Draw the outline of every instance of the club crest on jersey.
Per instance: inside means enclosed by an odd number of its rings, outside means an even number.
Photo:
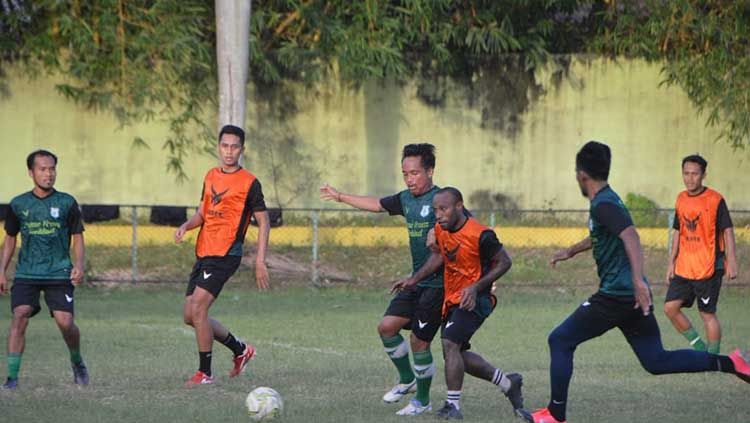
[[[421,217],[426,217],[429,215],[431,206],[429,205],[423,205],[420,214]]]
[[[593,219],[591,218],[589,218],[588,222],[588,226],[590,231],[593,231],[594,224],[593,223]]]
[[[57,207],[51,207],[50,209],[50,213],[51,217],[55,218],[59,218],[59,208]]]

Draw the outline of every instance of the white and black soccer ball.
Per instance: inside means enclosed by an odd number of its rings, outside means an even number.
[[[256,421],[269,420],[274,418],[280,416],[283,410],[283,401],[279,393],[274,389],[267,387],[258,387],[249,393],[245,402],[248,414],[251,420]]]

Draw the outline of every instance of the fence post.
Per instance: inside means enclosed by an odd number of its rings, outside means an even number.
[[[137,257],[138,253],[137,244],[137,228],[138,224],[137,217],[137,210],[136,206],[132,206],[131,211],[132,234],[131,249],[131,279],[132,283],[136,283],[138,276],[138,272]]]
[[[673,228],[674,224],[674,213],[670,213],[668,216],[668,227],[667,250],[667,255],[671,254],[672,246],[672,245],[674,241],[674,232]]]
[[[319,285],[319,276],[318,272],[319,262],[318,239],[319,221],[319,213],[317,210],[313,210],[311,215],[312,219],[312,279],[311,281],[313,286],[318,287]]]
[[[489,219],[489,226],[490,228],[494,228],[496,223],[495,218],[495,213],[493,210],[490,214]]]

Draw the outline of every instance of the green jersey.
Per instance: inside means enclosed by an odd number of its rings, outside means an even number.
[[[69,251],[71,242],[71,235],[83,233],[83,227],[80,210],[76,201],[71,195],[56,191],[43,198],[38,197],[30,191],[14,198],[11,202],[5,224],[6,233],[14,238],[20,231],[21,237],[21,246],[16,267],[15,279],[33,280],[37,283],[58,283],[62,280],[69,281],[72,264]]]
[[[616,296],[633,296],[632,272],[623,241],[619,237],[622,231],[633,224],[631,216],[621,199],[610,187],[606,186],[598,192],[591,202],[590,211],[589,229],[593,247],[593,254],[597,267],[600,284],[600,293]]]
[[[440,188],[433,186],[430,190],[419,196],[415,197],[408,189],[394,195],[380,199],[381,206],[392,215],[400,215],[405,217],[409,236],[409,241],[413,267],[412,274],[421,268],[432,254],[431,250],[426,246],[427,234],[434,227],[436,222],[432,204],[433,197]],[[419,282],[418,286],[424,287],[443,288],[443,272],[442,267],[440,270]]]

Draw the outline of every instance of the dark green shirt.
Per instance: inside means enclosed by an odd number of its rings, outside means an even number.
[[[434,186],[429,191],[415,198],[408,189],[392,196],[380,199],[381,206],[392,215],[401,215],[405,217],[408,231],[413,270],[412,274],[421,268],[432,254],[431,250],[426,246],[427,234],[434,227],[436,222],[432,205],[432,201],[435,194],[440,188]],[[443,272],[442,268],[418,283],[418,286],[425,287],[443,288]]]
[[[5,230],[8,235],[14,237],[21,233],[21,246],[16,267],[15,279],[32,280],[41,283],[48,281],[52,283],[70,279],[72,264],[69,251],[71,242],[71,235],[82,233],[84,229],[79,208],[75,199],[68,194],[56,191],[44,198],[39,198],[30,191],[16,197],[11,201],[9,211],[5,223]]]
[[[632,219],[629,212],[620,198],[610,187],[606,186],[598,192],[591,202],[589,226],[590,235],[593,245],[593,255],[596,262],[600,284],[599,293],[615,296],[634,296],[631,267],[623,242],[619,236],[622,231],[633,224]]]

